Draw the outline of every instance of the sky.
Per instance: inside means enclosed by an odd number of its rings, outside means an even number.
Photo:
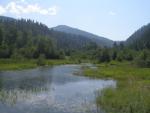
[[[150,0],[0,0],[0,15],[3,16],[7,16],[15,18],[23,18],[30,19],[41,22],[45,24],[49,27],[54,27],[58,25],[66,25],[93,33],[94,34],[108,38],[112,40],[118,41],[125,40],[133,33],[138,29],[144,25],[150,23]]]

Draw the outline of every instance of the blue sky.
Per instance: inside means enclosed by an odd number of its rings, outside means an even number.
[[[128,38],[133,32],[142,26],[148,24],[150,21],[150,0],[0,0],[0,15],[13,17],[18,18],[28,18],[36,20],[41,22],[45,24],[49,27],[53,27],[59,25],[66,25],[77,28],[96,34],[100,36],[103,36],[113,40],[124,40]]]

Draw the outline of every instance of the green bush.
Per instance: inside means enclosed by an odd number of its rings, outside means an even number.
[[[40,66],[44,66],[46,63],[45,59],[45,55],[44,54],[40,54],[39,58],[37,60],[37,65]]]
[[[140,52],[140,53],[135,60],[135,62],[138,66],[143,67],[150,67],[150,51],[148,50],[144,50]]]

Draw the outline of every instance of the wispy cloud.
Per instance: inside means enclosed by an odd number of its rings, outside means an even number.
[[[27,0],[14,0],[12,1],[19,2],[25,2]]]
[[[109,11],[109,13],[108,14],[112,16],[118,15],[117,14],[117,13],[113,11]]]
[[[46,15],[57,15],[59,8],[58,6],[52,6],[48,8],[44,8],[40,6],[40,5],[36,3],[37,4],[29,4],[24,1],[26,0],[16,0],[14,1],[8,3],[8,4],[4,6],[0,5],[0,15],[4,14],[9,13],[17,15],[26,14],[32,14],[30,13],[34,14],[33,13],[37,14]]]

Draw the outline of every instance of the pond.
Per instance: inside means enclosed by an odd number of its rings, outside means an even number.
[[[95,101],[97,93],[99,94],[102,89],[109,87],[115,87],[117,83],[113,80],[100,80],[92,79],[85,77],[82,76],[81,67],[80,65],[59,65],[61,66],[47,67],[42,67],[34,69],[25,70],[17,71],[6,71],[0,72],[0,113],[90,113],[88,112],[96,113],[97,111],[96,105]],[[76,74],[77,72],[81,72],[77,75]]]

